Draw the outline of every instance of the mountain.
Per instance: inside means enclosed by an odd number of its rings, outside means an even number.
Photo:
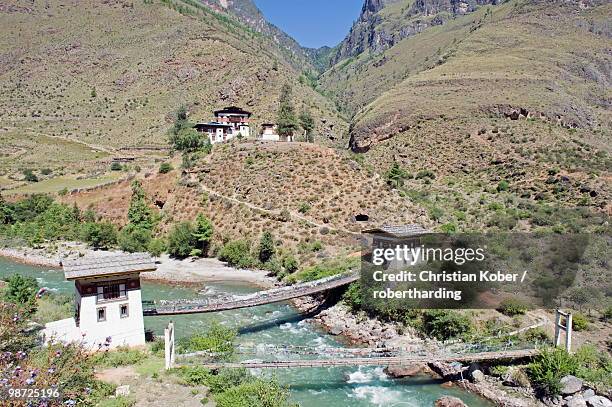
[[[10,169],[44,165],[35,158],[27,158],[32,144],[24,144],[25,136],[39,138],[48,137],[98,149],[102,155],[105,150],[144,145],[164,146],[174,113],[182,105],[187,105],[191,120],[210,120],[213,110],[222,106],[239,105],[253,112],[254,125],[275,120],[280,89],[286,81],[293,85],[293,97],[297,112],[308,105],[316,121],[318,134],[342,137],[348,126],[335,110],[335,105],[299,79],[304,68],[288,57],[288,48],[282,45],[284,39],[293,44],[286,35],[274,34],[274,29],[257,31],[232,14],[217,11],[195,0],[133,1],[114,0],[44,1],[13,0],[0,5],[0,118],[2,124],[0,166]],[[66,171],[80,171],[84,164],[80,157],[63,155],[57,166],[73,163]],[[52,147],[52,143],[40,143],[39,155],[49,158],[53,167],[58,154]],[[248,14],[250,2],[228,2],[234,12]],[[294,57],[304,58],[298,48]],[[326,142],[327,138],[320,136],[319,141]],[[251,22],[261,21],[261,15]]]
[[[609,203],[612,160],[610,154],[612,55],[610,48],[612,4],[604,1],[540,0],[510,0],[498,4],[485,1],[390,0],[384,1],[366,0],[361,16],[332,59],[334,64],[320,77],[318,89],[333,99],[351,121],[349,146],[364,164],[384,175],[394,163],[403,169],[406,178],[402,189],[408,198],[426,207],[439,225],[462,229],[500,228],[526,230],[535,225],[578,231],[586,224],[601,225],[601,213],[609,215],[612,211]]]
[[[217,11],[228,13],[238,18],[238,20],[245,24],[257,32],[263,34],[274,41],[283,52],[286,59],[297,69],[304,70],[319,69],[314,66],[312,58],[308,49],[303,48],[300,44],[283,31],[267,20],[252,0],[201,0],[202,3]]]

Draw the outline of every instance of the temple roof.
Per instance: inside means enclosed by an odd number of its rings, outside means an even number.
[[[431,231],[422,227],[421,225],[415,224],[405,224],[403,225],[383,225],[382,227],[365,230],[361,233],[368,234],[385,234],[390,235],[396,237],[407,237],[420,235],[424,234],[431,233]]]
[[[63,268],[66,280],[71,280],[83,278],[121,275],[126,274],[153,271],[156,269],[155,263],[148,253],[135,253],[133,254],[126,254],[103,256],[89,256],[74,260],[67,260],[63,261]]]
[[[235,106],[229,106],[219,110],[213,112],[216,116],[220,114],[234,114],[251,116],[252,113],[245,110],[239,107]]]

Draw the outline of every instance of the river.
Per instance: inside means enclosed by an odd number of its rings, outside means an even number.
[[[333,407],[350,406],[354,407],[393,406],[431,407],[440,396],[447,395],[458,397],[471,407],[485,407],[491,404],[472,394],[453,388],[449,389],[441,387],[441,382],[424,377],[397,380],[388,378],[381,367],[344,367],[340,368],[307,368],[279,370],[271,372],[284,384],[290,387],[292,399],[304,407]],[[262,348],[261,354],[249,355],[248,359],[266,359],[273,355],[262,349],[267,345],[289,345],[315,347],[319,348],[344,346],[337,338],[327,334],[312,324],[302,320],[296,310],[288,302],[238,310],[225,311],[220,313],[165,317],[145,317],[145,326],[159,335],[170,319],[174,320],[177,338],[183,337],[206,327],[214,319],[239,331],[238,343]],[[18,273],[36,278],[41,286],[64,293],[73,293],[73,284],[64,280],[62,271],[20,264],[0,258],[0,279],[14,273]],[[196,289],[144,282],[142,286],[144,300],[201,298]],[[253,292],[258,288],[245,284],[215,284],[207,286],[207,295],[221,292],[244,293]]]

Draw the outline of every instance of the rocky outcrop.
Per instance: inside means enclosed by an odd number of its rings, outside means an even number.
[[[434,407],[467,407],[467,406],[463,401],[458,398],[450,396],[444,396],[435,401]]]
[[[394,25],[390,28],[382,29],[381,25],[384,21],[378,13],[388,5],[402,1],[403,0],[365,0],[360,16],[351,29],[348,35],[339,46],[335,54],[330,58],[331,66],[344,59],[356,56],[366,51],[379,53],[391,47],[401,40],[419,33],[430,27],[443,24],[452,16],[464,14],[474,11],[481,5],[492,4],[497,4],[500,0],[417,0],[409,7],[405,8],[399,18],[403,22],[399,25]]]

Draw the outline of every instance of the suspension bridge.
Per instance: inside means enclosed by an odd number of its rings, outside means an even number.
[[[215,370],[225,368],[317,368],[351,366],[408,366],[416,364],[424,364],[441,363],[448,364],[481,362],[496,360],[512,360],[528,358],[538,354],[538,345],[531,343],[513,343],[509,341],[504,343],[489,345],[460,344],[453,346],[440,347],[436,349],[426,349],[422,343],[409,349],[391,348],[355,348],[272,346],[260,346],[252,348],[238,347],[236,353],[243,358],[250,357],[250,359],[238,362],[220,362],[225,355],[221,353],[199,352],[175,355],[179,365],[196,365]],[[273,354],[279,359],[271,360],[261,360],[260,357],[268,357]]]
[[[359,280],[359,272],[351,272],[324,278],[310,282],[300,283],[288,286],[261,291],[247,295],[227,295],[195,300],[161,301],[157,303],[143,303],[143,315],[148,316],[175,315],[205,313],[216,312],[262,305],[280,302],[300,297],[312,295],[346,285]]]

